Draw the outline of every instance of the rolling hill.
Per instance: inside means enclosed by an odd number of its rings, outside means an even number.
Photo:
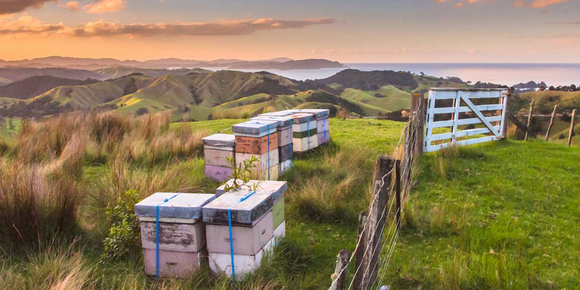
[[[0,86],[0,97],[19,99],[28,99],[44,93],[56,87],[63,86],[72,86],[93,84],[99,81],[90,79],[86,80],[79,80],[55,77],[48,75],[42,76],[34,76],[2,86]]]
[[[61,78],[73,79],[77,80],[96,79],[102,79],[100,75],[95,72],[87,70],[72,69],[66,68],[32,68],[10,67],[0,68],[0,78],[3,78],[13,82],[25,79],[34,76],[51,76]]]

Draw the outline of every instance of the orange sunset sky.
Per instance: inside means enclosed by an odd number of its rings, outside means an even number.
[[[173,57],[177,58],[207,60],[222,58],[236,58],[252,60],[279,57],[302,58],[323,58],[346,62],[580,62],[580,0],[384,0],[380,1],[304,0],[239,1],[211,0],[0,0],[0,59],[13,60],[58,55],[62,56],[145,60]]]

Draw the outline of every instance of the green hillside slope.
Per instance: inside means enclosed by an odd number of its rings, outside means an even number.
[[[379,112],[384,113],[409,108],[410,104],[410,93],[403,91],[393,86],[389,85],[374,91],[364,91],[350,88],[343,91],[341,95],[342,98],[355,102],[365,109],[367,114],[371,116],[375,115]]]
[[[540,91],[536,92],[528,92],[520,94],[519,95],[522,100],[527,102],[521,106],[526,106],[528,102],[534,99],[535,101],[535,106],[538,111],[544,113],[550,113],[553,109],[554,105],[558,105],[560,109],[567,110],[571,110],[575,108],[580,108],[580,91],[575,92],[553,91]]]

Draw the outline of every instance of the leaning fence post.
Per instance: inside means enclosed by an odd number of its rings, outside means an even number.
[[[571,122],[571,124],[569,132],[568,142],[568,146],[571,146],[572,138],[574,134],[575,121],[576,109],[574,109],[572,113]]]
[[[547,129],[546,135],[545,136],[545,140],[546,142],[550,140],[549,139],[550,132],[552,128],[556,112],[558,105],[555,105],[552,113],[549,125]]]
[[[402,209],[401,202],[401,171],[400,173],[401,167],[401,162],[400,160],[396,160],[395,164],[396,166],[395,171],[396,175],[395,179],[396,201],[396,212],[397,230],[399,230],[401,225],[401,213]]]
[[[364,271],[361,266],[364,258],[364,253],[366,248],[366,244],[364,231],[365,225],[367,221],[367,213],[363,211],[359,214],[358,229],[358,244],[354,254],[355,256],[355,271],[352,284],[353,284],[353,289],[357,290],[360,289],[360,285],[362,280],[362,278]]]
[[[532,118],[534,108],[534,104],[535,100],[533,98],[530,105],[530,106],[528,118],[527,125],[527,129],[525,133],[525,139],[523,140],[527,141],[529,136],[531,132],[531,128],[530,130]]]
[[[350,252],[344,249],[339,252],[337,257],[335,270],[332,276],[332,281],[333,281],[329,290],[343,290],[343,285],[344,279],[346,275],[346,268],[348,265],[348,261],[350,256]]]
[[[395,160],[388,156],[378,156],[375,168],[374,184],[379,185],[373,194],[369,210],[368,220],[365,227],[365,236],[367,248],[365,250],[364,257],[361,270],[364,270],[362,279],[360,289],[366,289],[375,282],[378,272],[376,268],[378,264],[381,251],[382,241],[388,200],[392,177],[392,173],[394,166]]]

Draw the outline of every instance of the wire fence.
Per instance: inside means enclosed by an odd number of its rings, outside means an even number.
[[[397,147],[392,157],[386,156],[379,156],[375,167],[374,188],[368,212],[363,212],[359,217],[359,230],[357,243],[352,255],[345,250],[340,251],[337,261],[335,272],[332,277],[333,281],[329,290],[343,290],[348,284],[348,289],[362,290],[371,289],[378,289],[383,285],[391,261],[398,240],[404,206],[409,197],[412,186],[412,171],[418,154],[421,154],[423,146],[423,136],[425,113],[425,101],[421,95],[414,94],[412,98],[410,119],[401,133]],[[354,262],[354,271],[352,275],[347,275],[347,270]]]

